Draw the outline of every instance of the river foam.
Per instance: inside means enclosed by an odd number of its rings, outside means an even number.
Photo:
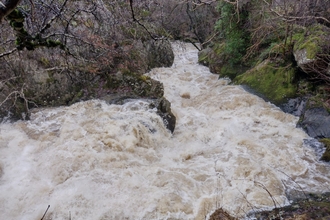
[[[191,45],[176,43],[172,45],[176,55],[172,68],[157,68],[146,74],[164,83],[165,96],[172,104],[172,110],[177,118],[176,129],[172,135],[166,130],[161,119],[156,113],[156,109],[149,109],[148,103],[140,99],[120,105],[109,105],[103,101],[95,100],[77,103],[72,106],[39,110],[33,113],[30,121],[0,124],[0,219],[41,219],[48,205],[50,206],[45,219],[170,219],[206,219],[217,208],[222,208],[234,216],[241,217],[246,213],[254,209],[278,206],[288,203],[286,195],[291,190],[320,191],[329,191],[330,177],[330,165],[318,161],[313,149],[303,145],[303,139],[309,138],[302,130],[295,127],[298,118],[283,112],[273,105],[245,91],[241,87],[228,85],[228,81],[210,73],[208,69],[197,64],[197,51]]]

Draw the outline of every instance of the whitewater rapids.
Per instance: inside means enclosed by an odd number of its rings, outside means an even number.
[[[30,121],[20,121],[13,123],[4,123],[0,125],[0,219],[41,219],[48,205],[50,207],[44,219],[60,220],[67,219],[78,220],[125,219],[207,219],[212,212],[220,207],[234,216],[240,217],[252,210],[272,208],[275,202],[277,206],[288,204],[287,193],[301,190],[317,192],[330,191],[330,165],[320,161],[312,148],[303,144],[303,140],[309,138],[305,132],[295,126],[298,118],[292,115],[284,113],[278,108],[256,96],[248,93],[238,86],[228,85],[228,81],[210,73],[208,68],[197,64],[197,50],[190,44],[174,43],[175,59],[172,68],[155,68],[146,75],[164,83],[165,96],[172,104],[172,110],[178,121],[173,135],[165,128],[162,120],[156,113],[156,109],[149,109],[148,102],[137,100],[121,105],[110,105],[100,99],[82,102],[66,107],[41,109],[33,113]]]

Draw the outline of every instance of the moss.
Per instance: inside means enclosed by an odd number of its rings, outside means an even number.
[[[199,52],[198,57],[198,61],[200,64],[207,65],[209,64],[209,50],[203,50]]]
[[[42,56],[39,60],[41,65],[45,67],[50,67],[50,62],[47,58],[43,57]]]
[[[211,72],[218,74],[223,78],[226,77],[233,79],[238,75],[242,74],[243,73],[247,70],[247,66],[236,64],[238,65],[232,65],[229,61],[228,63],[228,58],[225,54],[224,51],[225,47],[225,43],[218,43],[200,52],[199,53],[199,63],[209,66]]]
[[[296,85],[292,83],[295,74],[295,70],[292,66],[279,65],[274,62],[272,62],[268,59],[258,65],[254,68],[235,78],[234,81],[235,84],[243,84],[247,85],[253,89],[257,92],[262,94],[269,100],[275,104],[280,104],[284,102],[289,98],[295,97],[297,89]]]
[[[145,75],[141,75],[139,76],[138,77],[138,78],[145,82],[151,78]]]
[[[226,64],[222,66],[219,73],[220,77],[227,77],[231,79],[233,79],[238,75],[240,74],[239,68],[236,65],[235,67],[229,64]]]
[[[315,24],[307,28],[303,31],[299,31],[293,35],[292,39],[294,42],[294,50],[300,50],[305,49],[307,53],[306,55],[308,59],[314,59],[318,52],[321,52],[320,43],[327,34],[324,30],[324,26],[323,26],[319,24]]]
[[[326,139],[321,139],[320,142],[322,142],[325,146],[326,149],[324,153],[321,158],[321,160],[328,162],[330,161],[330,139],[324,138]]]

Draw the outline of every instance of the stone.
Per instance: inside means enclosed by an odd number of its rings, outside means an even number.
[[[319,77],[321,73],[322,75],[330,77],[330,28],[323,25],[317,24],[313,24],[313,25],[306,27],[304,32],[296,33],[293,38],[295,39],[294,44],[293,50],[293,54],[297,63],[298,67],[306,73],[313,77]]]
[[[170,41],[164,38],[164,39],[151,40],[144,42],[144,45],[146,49],[147,57],[148,68],[151,69],[157,67],[171,67],[174,61],[174,54],[171,45]]]
[[[302,115],[305,108],[307,102],[307,98],[303,97],[299,97],[297,98],[289,99],[287,103],[285,103],[282,105],[280,105],[280,108],[285,112],[293,115],[298,117]]]
[[[321,107],[317,107],[313,108],[310,108],[306,110],[305,111],[302,115],[298,124],[298,127],[302,127],[306,132],[308,135],[314,138],[330,138],[330,115],[328,111],[325,108]]]
[[[168,100],[163,97],[164,98],[159,99],[159,101],[157,107],[157,112],[163,119],[165,125],[167,129],[171,131],[173,134],[175,127],[176,122],[176,118],[174,115],[171,111],[171,104]]]
[[[1,84],[0,105],[0,121],[9,119],[28,119],[30,109],[40,107],[52,107],[69,105],[81,101],[101,98],[110,94],[119,94],[122,96],[133,96],[137,98],[161,98],[164,92],[163,85],[159,82],[143,75],[147,71],[151,68],[158,67],[167,67],[172,65],[174,60],[174,55],[169,41],[165,39],[155,41],[141,42],[140,40],[132,41],[129,47],[134,49],[126,51],[131,56],[127,56],[118,49],[117,59],[113,60],[112,66],[102,69],[97,68],[93,70],[86,67],[82,68],[70,69],[60,68],[54,67],[50,68],[45,63],[48,63],[47,56],[41,58],[44,64],[42,66],[39,60],[35,59],[28,59],[22,60],[22,65],[24,69],[24,74],[16,78],[12,78],[5,84]],[[122,46],[122,50],[127,50],[126,46]],[[23,92],[12,93],[15,90]],[[128,65],[133,62],[135,65]],[[44,50],[46,55],[48,50]]]
[[[144,101],[149,102],[149,108],[152,109],[156,108],[157,110],[156,114],[157,113],[163,120],[165,127],[172,133],[173,133],[175,128],[176,122],[176,118],[172,112],[171,109],[171,104],[166,98],[162,97],[160,98],[153,99],[147,98],[148,99],[143,99]],[[140,98],[136,96],[129,96],[117,94],[109,96],[109,95],[102,98],[103,101],[104,99],[107,103],[120,105],[125,104],[125,103],[135,99]]]

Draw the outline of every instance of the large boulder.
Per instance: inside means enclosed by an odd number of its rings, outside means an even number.
[[[164,39],[151,40],[147,41],[144,42],[144,46],[146,51],[148,68],[150,69],[158,67],[169,67],[173,64],[174,58],[174,54],[172,49],[171,44],[168,40],[164,38]]]
[[[245,72],[248,68],[245,66],[241,64],[231,65],[228,61],[228,56],[225,55],[224,50],[225,47],[225,43],[218,43],[220,44],[215,44],[211,46],[207,47],[199,52],[198,56],[199,58],[198,60],[199,64],[204,65],[209,67],[211,72],[217,74],[219,74],[219,77],[224,78],[228,78],[233,79],[237,76]]]
[[[234,83],[237,84],[246,85],[252,89],[258,94],[262,94],[262,97],[269,101],[275,104],[279,105],[286,102],[290,98],[295,97],[297,88],[293,81],[295,74],[295,69],[289,66],[285,61],[280,59],[276,60],[272,59],[267,59],[265,60],[241,75],[237,76],[234,80]]]
[[[293,53],[298,66],[301,69],[306,73],[315,78],[330,77],[330,28],[323,25],[318,24],[314,24],[301,30],[293,36],[294,42]]]

